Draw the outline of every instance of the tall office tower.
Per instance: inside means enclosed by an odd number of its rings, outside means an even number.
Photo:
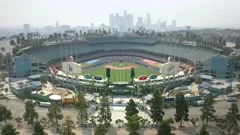
[[[138,28],[143,27],[144,23],[143,22],[143,17],[139,17],[137,18],[136,27]]]
[[[30,24],[23,24],[23,28],[24,32],[30,32]]]
[[[155,25],[154,29],[159,30],[160,30],[161,24],[161,20],[159,19]]]
[[[175,29],[176,27],[176,20],[172,20],[172,28]]]
[[[161,24],[161,28],[162,30],[166,30],[167,26],[166,21],[163,21]]]
[[[124,10],[124,17],[127,16],[127,12],[128,11]]]
[[[131,14],[127,14],[127,13],[126,9],[123,14],[123,16],[122,16],[117,13],[115,15],[111,14],[109,16],[109,27],[113,28],[117,28],[119,29],[117,30],[122,32],[128,30],[128,29],[133,27],[133,15]]]
[[[133,15],[129,14],[128,15],[126,11],[126,15],[124,12],[125,16],[123,18],[124,22],[123,22],[125,29],[126,30],[133,27]]]
[[[95,26],[93,22],[90,24],[90,28],[93,29],[95,28]]]
[[[151,21],[151,17],[149,12],[147,15],[146,23],[146,27],[147,29],[151,29],[151,24],[152,26]]]
[[[56,28],[59,29],[59,24],[60,23],[56,22]]]

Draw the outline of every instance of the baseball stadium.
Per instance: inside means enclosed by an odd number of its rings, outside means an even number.
[[[61,82],[59,85],[67,86],[71,89],[77,89],[74,87],[93,87],[94,92],[99,92],[103,89],[109,89],[113,92],[119,92],[135,90],[138,85],[150,89],[146,94],[154,90],[150,86],[157,85],[164,86],[167,91],[169,85],[173,88],[189,82],[197,74],[202,74],[209,75],[220,78],[230,78],[232,74],[231,61],[224,57],[219,55],[219,51],[212,48],[201,46],[196,46],[177,43],[170,43],[154,38],[134,36],[100,36],[96,37],[91,37],[81,38],[80,40],[64,41],[45,44],[45,46],[25,48],[20,50],[22,55],[15,58],[15,62],[8,62],[11,63],[15,63],[15,69],[9,63],[9,76],[15,77],[22,76],[28,76],[34,74],[45,73],[55,76],[57,80]],[[219,64],[221,60],[230,64],[228,67],[223,69]]]
[[[44,46],[37,48],[30,48],[23,51],[30,59],[36,63],[40,63],[52,68],[62,71],[62,63],[67,61],[68,57],[71,57],[73,62],[81,65],[82,71],[75,71],[74,75],[82,76],[101,77],[98,79],[106,79],[106,68],[111,68],[111,73],[110,82],[128,82],[131,80],[130,73],[130,69],[133,68],[135,69],[135,78],[143,76],[149,77],[153,75],[161,77],[160,69],[162,64],[167,63],[169,57],[175,62],[179,63],[179,67],[175,73],[182,71],[191,69],[195,66],[196,62],[208,59],[212,57],[217,55],[217,51],[208,49],[201,47],[183,45],[179,45],[163,44],[159,42],[155,39],[139,37],[96,37],[92,38],[86,38],[85,40],[73,42],[66,42],[53,44]]]

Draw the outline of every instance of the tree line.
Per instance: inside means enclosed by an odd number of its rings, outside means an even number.
[[[68,116],[64,118],[61,108],[58,104],[53,103],[49,109],[48,108],[47,118],[44,117],[40,119],[38,114],[33,103],[29,101],[25,103],[25,112],[22,117],[15,118],[15,121],[19,124],[16,126],[20,127],[22,122],[25,121],[32,129],[34,135],[46,135],[44,129],[49,125],[55,129],[56,133],[63,135],[71,135],[76,134],[73,132],[74,126],[74,121]],[[164,101],[160,90],[155,90],[152,97],[150,104],[150,116],[156,128],[159,135],[171,135],[171,125],[174,121],[178,123],[181,128],[184,124],[184,122],[191,122],[195,127],[195,125],[199,118],[195,118],[189,119],[189,109],[187,100],[185,98],[184,94],[180,92],[176,94],[175,101],[175,113],[173,118],[168,119],[164,119],[165,111],[164,113],[163,107]],[[207,129],[210,123],[215,123],[218,127],[221,134],[236,135],[240,132],[239,121],[240,123],[240,115],[238,107],[236,103],[232,103],[227,113],[224,118],[219,118],[215,115],[216,110],[214,107],[215,100],[211,97],[207,97],[204,101],[203,105],[201,109],[201,114],[200,118],[203,123],[198,135],[208,135],[209,133]],[[129,135],[140,135],[141,126],[145,127],[144,126],[148,123],[150,123],[150,121],[146,119],[139,116],[138,106],[133,99],[130,99],[126,106],[125,110],[125,114],[126,124],[122,119],[117,119],[115,122],[119,128],[121,123],[125,125]],[[112,119],[112,115],[109,100],[106,96],[102,96],[100,100],[99,111],[98,115],[90,117],[90,121],[95,128],[93,133],[96,135],[106,135],[111,125]],[[77,118],[77,125],[82,127],[86,127],[89,119],[88,112],[89,105],[82,93],[78,93],[76,102],[75,106],[78,111]],[[1,134],[6,135],[18,135],[19,133],[15,127],[11,123],[7,123],[13,119],[12,113],[6,106],[0,105],[0,121],[5,123],[1,130]],[[61,121],[65,118],[64,122]]]

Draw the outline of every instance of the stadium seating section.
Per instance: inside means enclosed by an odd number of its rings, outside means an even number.
[[[156,42],[156,39],[147,38],[117,37],[103,37],[101,38],[87,38],[87,41],[64,43],[60,43],[52,45],[44,46],[36,48],[30,48],[25,50],[24,53],[30,56],[31,60],[35,62],[41,62],[45,64],[54,59],[60,58],[63,59],[67,56],[79,54],[87,54],[91,52],[102,50],[103,51],[119,50],[119,49],[127,51],[128,50],[143,50],[157,54],[165,54],[180,57],[189,60],[193,62],[199,61],[210,58],[213,56],[217,55],[217,52],[213,50],[201,47],[196,46],[182,45],[173,45]]]

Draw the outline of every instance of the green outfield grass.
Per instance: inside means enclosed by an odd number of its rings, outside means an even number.
[[[152,74],[160,74],[156,71],[154,71],[145,67],[141,66],[126,62],[113,62],[115,63],[110,63],[107,65],[111,65],[117,67],[123,67],[130,66],[134,65],[138,67],[135,70],[135,78],[137,78],[139,76],[144,75],[148,76]],[[113,70],[112,68],[111,73],[110,83],[111,82],[127,82],[131,81],[130,72],[130,70]],[[93,69],[89,70],[83,72],[82,75],[86,74],[97,75],[104,76],[102,77],[106,78],[106,72],[105,65],[103,65],[98,67],[97,67]]]

